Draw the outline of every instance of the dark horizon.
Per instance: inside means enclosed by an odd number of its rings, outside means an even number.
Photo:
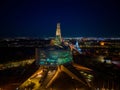
[[[113,0],[107,1],[102,0],[98,1],[90,1],[84,0],[86,1],[72,0],[61,0],[55,1],[53,0],[49,1],[45,0],[35,1],[29,0],[29,2],[24,0],[18,1],[13,0],[11,1],[7,0],[5,1],[1,1],[1,13],[0,17],[1,19],[0,34],[0,38],[7,37],[55,37],[56,25],[59,21],[61,24],[61,29],[62,37],[120,37],[120,26],[119,28],[120,22],[120,17],[119,7],[120,9],[119,3],[117,0],[111,1]]]

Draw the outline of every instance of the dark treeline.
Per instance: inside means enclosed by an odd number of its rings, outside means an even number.
[[[31,47],[18,47],[20,48],[16,47],[1,47],[0,50],[0,63],[4,63],[12,61],[21,60],[25,59],[34,58],[35,54],[35,48]]]

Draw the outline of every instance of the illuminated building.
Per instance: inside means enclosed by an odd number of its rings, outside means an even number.
[[[47,65],[51,66],[51,65],[53,66],[60,65],[70,62],[72,62],[72,52],[71,52],[69,47],[68,47],[63,44],[62,45],[61,32],[60,27],[60,23],[58,23],[57,26],[56,32],[56,36],[54,40],[51,40],[51,42],[49,46],[42,48],[37,48],[36,51],[36,61],[37,65]]]
[[[49,67],[53,67],[54,65],[56,71],[54,75],[50,78],[49,82],[45,83],[45,86],[47,88],[49,88],[56,79],[60,77],[59,76],[63,73],[64,73],[70,77],[73,78],[84,85],[89,87],[91,86],[89,82],[89,81],[86,80],[81,74],[77,69],[76,71],[76,68],[80,70],[91,71],[91,69],[75,64],[73,61],[72,53],[70,48],[67,44],[67,47],[62,41],[61,37],[60,22],[59,24],[58,22],[56,31],[56,35],[55,39],[52,39],[49,46],[48,46],[41,48],[37,48],[36,51],[36,64],[42,66]],[[76,44],[76,48],[81,52],[81,49],[79,48],[78,41]],[[44,84],[45,81],[42,83]],[[44,87],[44,85],[43,86],[40,87]]]
[[[81,50],[81,48],[79,46],[78,41],[76,41],[75,48],[79,51],[77,52],[82,53]]]
[[[61,38],[61,34],[60,23],[57,23],[56,33],[55,44],[57,45],[61,44],[62,40]]]
[[[100,42],[100,45],[103,46],[106,44],[104,42]]]
[[[40,50],[38,47],[37,52],[38,56],[37,60],[37,64],[40,65],[49,65],[52,66],[50,65],[54,66],[59,65],[69,62],[73,61],[72,60],[72,54],[68,48],[65,48],[63,49],[59,47],[54,47],[56,46],[52,47],[47,47],[43,49],[40,48]]]

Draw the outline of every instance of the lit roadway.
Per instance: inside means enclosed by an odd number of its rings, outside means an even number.
[[[0,64],[0,70],[1,72],[3,71],[4,72],[5,70],[12,69],[12,68],[18,68],[18,67],[23,66],[23,67],[27,65],[31,65],[35,61],[35,59],[26,59],[26,60],[16,61],[16,62],[9,62],[4,64]],[[8,81],[8,84],[5,84],[5,85],[0,86],[0,90],[3,90],[4,87],[4,90],[12,90],[13,88],[15,88],[21,84],[18,82],[17,83],[13,81],[17,81],[15,80],[17,76],[13,77],[10,76],[10,77],[8,77],[8,80],[10,80],[10,81]],[[20,71],[18,69],[14,71],[14,74],[15,74]],[[7,75],[5,75],[5,77],[4,76],[5,80],[3,79],[1,81],[3,81],[3,82],[6,81],[6,78],[5,78]],[[10,73],[13,73],[11,70]],[[23,74],[24,70],[22,71]],[[21,72],[19,73],[21,75]],[[10,84],[9,82],[11,82]],[[9,75],[9,74],[8,74]],[[13,74],[12,74],[13,75]],[[1,82],[2,83],[2,82]]]
[[[33,90],[40,90],[40,89],[44,90],[45,89],[46,90],[46,84],[48,83],[55,73],[56,70],[48,70],[48,68],[40,67],[32,76],[27,79],[24,83],[20,85],[19,90],[25,90],[26,88],[26,90],[31,88],[32,83],[33,84],[33,88],[32,86]]]
[[[79,90],[81,87],[81,89],[83,88],[79,85],[85,86],[83,84],[79,84],[81,83],[77,81],[73,78],[75,78],[77,77],[74,77],[74,74],[73,77],[69,77],[72,76],[72,74],[68,71],[65,70],[66,73],[67,71],[67,74],[64,73],[64,67],[62,70],[62,66],[60,71],[60,68],[55,68],[54,66],[54,69],[48,68],[47,66],[47,68],[44,66],[45,67],[41,66],[36,72],[27,79],[24,83],[20,85],[19,90],[29,90],[27,89],[34,90],[64,90],[64,89],[66,86],[72,88],[71,90],[73,89],[74,90]],[[84,77],[90,81],[87,82],[91,82],[91,78],[94,76],[91,76],[91,75],[84,72],[80,72],[83,76]],[[76,64],[74,64],[75,67],[79,69],[79,68],[83,68],[81,69],[83,70],[91,71],[91,69],[85,68],[83,66],[79,66]],[[67,85],[62,87],[59,86],[63,84],[64,83]],[[69,86],[69,85],[73,84],[71,83],[74,83],[74,86]],[[69,82],[69,83],[65,80],[67,79]],[[78,86],[79,88],[79,89],[77,88]],[[85,90],[87,89],[82,89]]]
[[[47,75],[44,81],[45,82],[39,82],[42,83],[41,86],[36,90],[46,90],[47,89],[46,85],[47,85],[50,80],[51,82],[51,78],[55,75],[56,71],[57,70],[49,70]],[[51,89],[52,89],[52,88],[51,87]]]
[[[26,89],[30,88],[31,84],[35,84],[32,86],[34,86],[34,90],[39,90],[40,86],[42,86],[43,82],[46,77],[47,73],[49,78],[50,75],[51,77],[51,72],[49,71],[48,73],[48,69],[44,68],[45,67],[41,67],[32,75],[22,84],[21,84],[19,88],[20,88],[20,90]]]
[[[44,71],[43,73],[43,68],[40,67],[34,74],[30,77],[21,85],[20,84],[20,88],[19,86],[20,90],[24,90],[31,87],[30,86],[33,82],[35,84],[34,89],[35,90],[37,90],[41,84],[39,82],[42,77],[43,77]]]
[[[25,60],[13,62],[9,62],[4,64],[0,64],[0,70],[2,70],[15,67],[23,66],[32,64],[35,60],[36,59],[27,59]]]

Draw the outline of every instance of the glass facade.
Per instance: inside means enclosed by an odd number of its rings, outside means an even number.
[[[38,55],[39,53],[38,64],[41,65],[59,65],[64,64],[70,62],[72,62],[72,54],[70,50],[43,50],[39,49],[38,52],[39,52]]]

